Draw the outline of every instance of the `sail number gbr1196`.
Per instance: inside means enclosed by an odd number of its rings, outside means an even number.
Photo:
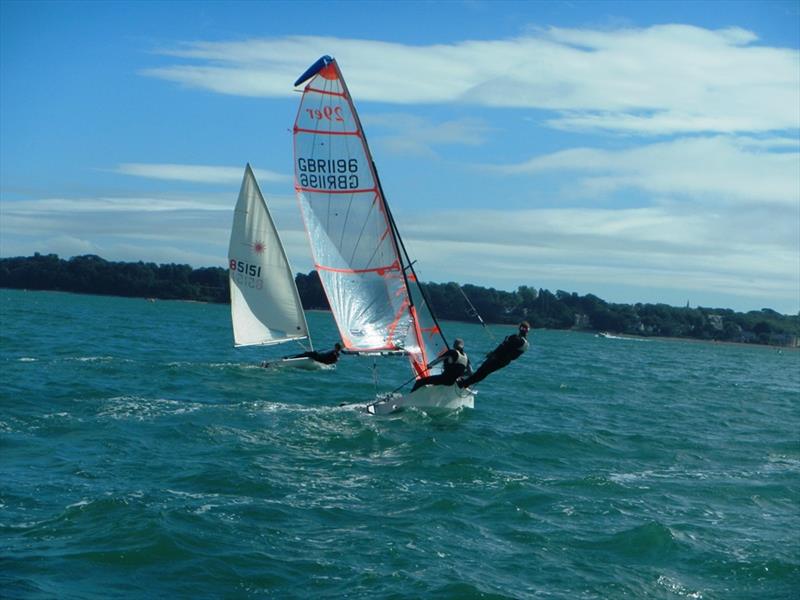
[[[343,159],[312,159],[299,157],[297,161],[297,167],[298,181],[301,187],[325,190],[350,190],[359,188],[359,162],[357,158]]]

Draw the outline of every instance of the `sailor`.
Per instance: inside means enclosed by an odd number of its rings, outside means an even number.
[[[310,358],[322,364],[331,365],[337,362],[343,346],[337,342],[334,346],[333,350],[326,352],[310,351],[291,356],[284,357],[284,359],[305,358]]]
[[[416,381],[411,391],[412,392],[425,385],[453,385],[457,379],[466,373],[471,373],[471,368],[468,357],[464,351],[464,342],[461,338],[456,338],[453,343],[453,348],[446,351],[433,361],[430,366],[432,366],[440,362],[444,363],[443,369],[441,374],[421,378]]]
[[[524,321],[519,324],[518,332],[507,337],[491,352],[487,356],[485,360],[474,374],[458,381],[459,387],[465,387],[476,384],[485,378],[491,373],[506,366],[512,361],[520,357],[529,347],[527,336],[530,327],[527,321]]]

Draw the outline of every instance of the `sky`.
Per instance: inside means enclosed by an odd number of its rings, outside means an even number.
[[[400,232],[422,281],[470,283],[510,291],[522,286],[596,295],[610,302],[686,305],[747,311],[768,308],[790,315],[800,312],[800,1],[714,2],[493,1],[403,2],[45,2],[0,0],[0,257],[55,253],[64,258],[91,253],[113,260],[225,267],[233,211],[246,163],[252,164],[295,271],[309,272],[313,265],[294,192],[291,132],[300,98],[293,81],[322,54],[334,55],[350,88]]]

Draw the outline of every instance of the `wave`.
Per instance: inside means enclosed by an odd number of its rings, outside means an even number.
[[[673,576],[660,575],[657,580],[657,585],[671,594],[682,598],[697,599],[701,599],[704,597],[702,591],[697,590],[693,591],[688,588]]]
[[[599,541],[588,542],[587,546],[615,553],[635,562],[649,563],[653,561],[669,561],[677,558],[684,549],[683,545],[680,541],[681,536],[665,525],[657,521],[650,522],[621,531]]]
[[[182,400],[174,400],[162,398],[147,398],[139,396],[127,395],[108,398],[104,401],[104,405],[97,415],[101,418],[144,420],[166,415],[185,414],[194,412],[203,408],[205,404]]]

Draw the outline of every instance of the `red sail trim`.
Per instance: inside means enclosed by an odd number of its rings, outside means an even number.
[[[391,345],[389,345],[378,347],[361,348],[355,347],[347,347],[355,352],[364,353],[374,352],[389,351],[398,351],[403,349],[391,343]]]
[[[367,273],[376,273],[381,277],[385,276],[387,271],[399,271],[400,269],[399,263],[396,261],[392,264],[387,266],[365,269],[349,269],[330,267],[314,263],[315,268],[326,271],[340,273],[356,274]]]
[[[322,68],[319,70],[318,75],[324,79],[329,80],[338,80],[338,75],[337,70],[333,64],[333,60],[332,60]]]
[[[305,133],[317,135],[348,136],[362,137],[360,131],[357,129],[353,131],[341,131],[317,130],[302,128],[295,126],[294,133]]]
[[[413,363],[415,370],[422,376],[427,376],[428,372],[427,363],[428,361],[425,350],[425,346],[423,336],[420,327],[417,312],[415,306],[411,306],[410,311],[417,341],[420,348],[421,366],[418,359],[415,359]]]
[[[418,379],[427,376],[428,369],[421,364],[417,359],[412,359],[412,365],[416,373],[416,378]]]
[[[312,87],[310,85],[305,88],[305,92],[310,92],[317,93],[325,95],[341,97],[346,99],[346,95],[342,92],[338,92],[326,90],[321,89]]]
[[[296,184],[295,187],[295,191],[299,191],[311,193],[330,194],[358,194],[372,192],[376,192],[376,188],[367,188],[357,189],[341,190],[319,189],[315,188],[303,187]]]

